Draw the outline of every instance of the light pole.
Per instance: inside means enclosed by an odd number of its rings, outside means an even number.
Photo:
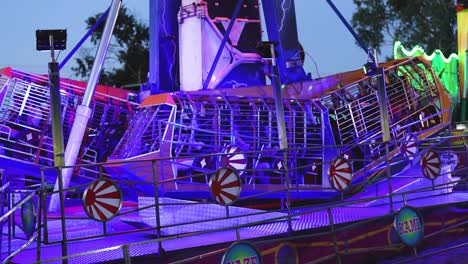
[[[109,10],[109,12],[95,58],[90,75],[81,104],[77,106],[75,117],[65,151],[64,164],[67,168],[62,169],[62,179],[58,178],[54,187],[54,191],[59,191],[60,181],[63,180],[62,184],[63,189],[68,189],[73,173],[73,166],[75,165],[87,126],[88,122],[92,115],[91,103],[95,92],[96,87],[104,62],[111,39],[113,30],[115,26],[118,15],[122,2],[122,0],[112,0]],[[59,200],[56,193],[51,196],[51,200],[49,206],[49,211],[53,212],[57,210],[59,205]]]
[[[50,102],[51,106],[52,124],[53,147],[54,159],[54,167],[60,167],[64,166],[64,147],[63,132],[61,112],[60,83],[60,78],[58,64],[55,59],[55,50],[62,50],[66,49],[66,42],[67,34],[66,30],[36,30],[36,49],[40,51],[45,50],[50,50],[51,62],[48,63],[49,82]]]
[[[392,178],[390,166],[389,155],[389,146],[391,138],[390,134],[389,119],[386,88],[385,71],[384,67],[379,67],[377,58],[377,54],[375,50],[369,49],[368,52],[369,61],[365,66],[366,75],[375,77],[377,81],[377,95],[379,102],[379,110],[381,118],[381,122],[382,142],[385,146],[386,160],[386,173],[388,185],[390,211],[393,212],[393,197]]]
[[[275,103],[276,113],[276,117],[278,134],[279,146],[280,150],[283,154],[283,162],[285,179],[286,199],[286,206],[288,213],[288,228],[291,233],[292,229],[290,203],[290,185],[288,157],[288,148],[286,128],[284,114],[284,106],[281,89],[280,74],[279,68],[277,62],[277,53],[276,48],[277,42],[267,41],[269,42],[262,42],[257,48],[258,53],[265,59],[270,59],[273,70],[272,79],[272,83]]]
[[[61,112],[60,84],[59,69],[59,64],[56,62],[55,57],[54,50],[62,50],[66,49],[66,39],[67,35],[66,30],[36,30],[36,50],[50,50],[51,61],[48,65],[49,73],[49,86],[52,121],[53,150],[54,156],[54,166],[58,168],[58,172],[57,176],[59,181],[62,181],[61,177],[62,175],[62,168],[64,165],[64,147],[63,132]],[[63,235],[62,245],[62,256],[67,256],[66,235],[65,226],[64,209],[63,204],[64,198],[64,194],[61,190],[60,194],[61,207],[62,237]],[[68,261],[64,259],[63,263],[68,263]]]
[[[263,58],[271,60],[271,64],[273,69],[272,80],[276,112],[276,117],[278,133],[279,145],[280,149],[284,150],[288,148],[284,115],[284,108],[281,90],[281,86],[278,66],[276,61],[277,53],[275,48],[278,43],[269,41],[265,41],[260,44],[257,48],[258,52]]]

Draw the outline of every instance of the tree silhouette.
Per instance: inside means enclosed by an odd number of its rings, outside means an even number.
[[[354,0],[357,9],[352,18],[352,24],[362,38],[365,44],[380,51],[380,49],[385,41],[393,41],[400,40],[405,46],[409,47],[419,45],[424,48],[428,54],[432,53],[435,49],[440,49],[446,54],[456,52],[457,43],[456,28],[456,8],[453,0]],[[391,39],[386,39],[384,35],[388,35]]]
[[[138,89],[140,84],[146,82],[149,64],[149,26],[141,22],[133,15],[128,10],[125,6],[121,7],[113,34],[113,38],[106,58],[106,63],[101,74],[99,83],[105,85],[124,87],[130,87],[134,89]],[[91,36],[91,42],[93,45],[93,49],[86,49],[80,53],[81,57],[76,59],[77,66],[71,68],[77,77],[85,78],[89,76],[94,60],[94,54],[90,53],[96,50],[102,35],[104,24],[103,22]],[[93,26],[102,14],[98,14],[88,18],[86,21],[88,31]]]

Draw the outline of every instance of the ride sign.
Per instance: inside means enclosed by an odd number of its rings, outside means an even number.
[[[221,264],[263,264],[262,259],[260,254],[255,247],[251,244],[247,242],[236,242],[230,246],[224,255],[222,259]]]
[[[422,218],[416,208],[405,206],[399,210],[394,220],[394,227],[402,243],[408,246],[414,247],[423,239],[424,233],[424,224]]]

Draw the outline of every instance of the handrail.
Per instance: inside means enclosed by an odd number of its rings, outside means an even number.
[[[10,215],[25,203],[33,198],[36,193],[36,191],[32,191],[31,194],[30,194],[24,198],[19,202],[12,208],[6,213],[2,216],[0,218],[0,222],[2,222]]]
[[[276,215],[267,219],[250,221],[242,224],[221,228],[214,228],[210,230],[195,231],[191,233],[171,236],[160,238],[154,241],[159,242],[166,240],[227,230],[238,230],[242,228],[269,223],[273,221],[294,221],[294,217],[344,206],[356,205],[362,202],[370,201],[374,201],[378,199],[390,199],[393,197],[405,197],[405,195],[430,191],[435,190],[442,190],[452,186],[457,183],[467,182],[466,178],[461,180],[455,181],[409,190],[404,190],[398,193],[393,193],[348,201],[322,205],[318,208],[314,208],[307,210],[307,208],[293,208],[302,210],[280,216]],[[155,227],[138,229],[138,228],[127,231],[116,231],[109,232],[105,231],[101,234],[94,235],[69,239],[65,238],[66,242],[80,241],[107,236],[138,232],[157,231],[159,235],[161,228],[166,228],[186,225],[198,223],[206,223],[213,221],[227,219],[234,219],[247,216],[256,215],[262,215],[273,211],[248,213],[231,216],[218,216],[201,220],[188,220],[181,223],[163,224],[159,224]],[[101,168],[110,164],[120,164],[150,162],[154,166],[157,161],[159,165],[165,162],[172,162],[173,158],[157,158],[153,159],[134,161],[120,161],[109,163],[101,163],[71,166],[68,167],[75,167],[92,168],[91,166],[100,168],[99,175],[97,174],[89,179],[90,180],[103,177]],[[141,181],[133,181],[119,180],[115,182],[125,184],[154,184],[155,190],[157,190],[162,186],[188,178],[186,175],[185,177],[165,180]],[[172,203],[160,203],[156,201],[143,208],[134,209],[133,212],[141,210],[150,209],[153,207],[168,206]],[[419,140],[419,142],[431,142],[435,140],[440,142],[456,137],[449,135],[434,139],[435,138]],[[87,184],[79,184],[81,185],[69,187],[71,189],[83,189]],[[135,244],[127,244],[119,247],[113,247],[114,249],[123,249]],[[46,236],[46,244],[56,244],[58,241],[49,241]],[[256,196],[250,196],[241,197],[241,200],[249,199]],[[223,154],[215,153],[208,156],[219,156],[228,154]],[[59,169],[57,168],[51,168],[43,167],[42,170]],[[317,146],[316,148],[333,147],[337,146]],[[278,192],[284,191],[289,192],[287,187],[282,190],[278,190]],[[394,143],[399,144],[403,140],[395,140]],[[157,169],[153,169],[153,176],[155,176]],[[118,215],[124,215],[131,212],[123,212]],[[287,151],[296,150],[301,148],[292,148]],[[244,152],[247,153],[258,153],[258,151]],[[386,216],[393,214],[389,212],[384,215]],[[376,142],[375,145],[383,144],[380,142]],[[48,192],[43,195],[49,195],[52,193]],[[197,203],[200,204],[213,204],[211,203]],[[424,149],[419,152],[424,153]],[[197,155],[198,157],[207,155]],[[189,206],[192,204],[183,204]],[[285,213],[285,211],[277,211]],[[45,235],[47,230],[44,230]],[[45,229],[47,228],[45,222]],[[338,252],[339,255],[343,253]],[[155,215],[156,219],[159,218]]]
[[[0,186],[0,193],[3,193],[7,187],[8,188],[10,186],[10,182],[6,182],[1,188]]]
[[[423,255],[419,255],[415,257],[404,260],[399,262],[395,262],[395,264],[400,264],[409,263],[417,260],[426,258],[432,256],[442,253],[459,248],[468,246],[468,241],[467,243],[463,243],[453,246],[443,249],[428,253],[428,254]]]
[[[35,240],[39,237],[39,233],[36,232],[35,234],[31,236],[28,241],[15,251],[12,253],[1,262],[3,263],[8,263],[18,254],[27,247]]]
[[[142,163],[156,161],[162,161],[169,162],[175,158],[154,157],[154,158],[143,159],[133,160],[118,160],[106,162],[100,162],[89,164],[77,164],[73,166],[64,166],[59,168],[79,168],[84,167],[109,166],[122,164],[135,163]],[[322,146],[313,146],[309,148],[343,148],[353,146],[366,146],[370,144],[376,145],[395,144],[400,144],[404,142],[401,140],[394,140],[387,143],[377,142],[372,143],[368,142],[364,142],[357,144],[345,144]],[[201,154],[190,156],[185,156],[182,158],[187,158],[192,157],[192,158],[213,156],[230,155],[226,153],[212,153],[210,154]],[[455,136],[440,136],[436,139],[440,141],[445,140],[451,140],[449,139],[464,137],[468,138],[468,135],[459,135]],[[259,153],[260,151],[251,150],[253,151],[243,151],[242,153],[249,155]],[[41,166],[41,170],[55,170],[56,167]],[[421,143],[426,141],[430,142],[435,139],[429,138],[424,139],[418,139],[418,142]],[[299,151],[305,149],[301,147],[302,148],[290,148],[289,151]],[[272,149],[268,149],[261,152],[275,152],[276,150]]]
[[[128,248],[132,246],[136,246],[141,245],[155,243],[162,241],[170,240],[184,237],[193,236],[206,233],[212,233],[221,231],[226,230],[238,229],[239,228],[257,225],[260,223],[258,222],[247,225],[239,225],[231,227],[226,228],[222,228],[210,230],[206,232],[196,232],[188,234],[177,235],[173,236],[160,238],[137,242],[116,246],[95,250],[85,252],[77,254],[67,256],[63,257],[54,258],[42,261],[41,263],[45,263],[57,261],[62,260],[67,260],[78,257],[89,255],[91,255],[114,250]],[[370,221],[377,221],[381,219],[385,218],[389,216],[389,214],[385,214],[385,215],[353,223],[347,226],[361,225],[362,223],[366,223]],[[398,243],[382,247],[370,248],[367,252],[364,248],[362,253],[371,252],[375,249],[390,247],[399,247],[403,245],[402,243]],[[444,232],[460,226],[464,225],[468,223],[468,221],[464,221],[464,222],[456,224],[444,229]],[[301,235],[300,238],[305,238],[317,236],[317,234],[310,234],[306,235]],[[431,237],[440,233],[438,230],[437,232],[426,235],[425,238]],[[329,209],[335,208],[335,206],[331,207],[321,208],[321,211]],[[332,231],[327,231],[319,234],[319,235],[330,234]],[[224,247],[223,249],[217,250],[215,254],[223,252],[225,249]],[[339,229],[340,231],[347,230],[346,226]],[[350,252],[347,254],[360,253],[362,252]],[[203,256],[208,256],[213,254],[208,253]],[[259,243],[264,244],[261,242],[256,242],[255,244]],[[270,242],[277,240],[269,240]],[[336,229],[335,232],[339,232]],[[173,263],[179,263],[178,261]],[[344,254],[340,252],[339,254]],[[124,256],[125,258],[128,256]]]
[[[48,153],[51,153],[52,145],[49,144],[50,137],[50,131],[48,132],[43,129],[47,124],[47,116],[49,104],[48,89],[46,86],[47,78],[43,76],[38,75],[36,80],[33,74],[29,74],[13,71],[12,83],[7,86],[7,92],[3,106],[3,110],[7,110],[13,114],[3,117],[3,129],[0,128],[1,140],[5,139],[19,142],[21,138],[25,137],[30,131],[33,137],[31,141],[27,140],[33,148],[33,154],[24,154],[28,156],[23,158],[30,160],[36,163],[40,163],[42,159],[47,160]],[[98,100],[96,103],[99,109],[108,105],[111,112],[117,111],[126,115],[130,115],[131,111],[126,104],[113,104],[114,101]],[[83,96],[79,93],[67,93],[62,95],[73,100],[67,100],[64,104],[63,112],[69,116],[73,115],[74,111],[72,106],[75,99],[78,100]],[[87,152],[84,159],[88,159],[92,162],[96,162],[96,153]],[[91,126],[94,127],[99,125],[95,122],[102,119],[100,113],[94,113],[95,119]],[[71,128],[69,122],[64,122],[65,127]],[[118,117],[111,117],[112,121]],[[132,102],[133,108],[137,105]],[[18,128],[17,132],[12,128]],[[106,95],[106,98],[113,98]],[[86,146],[93,148],[96,146]],[[123,102],[126,100],[118,99]],[[34,108],[27,108],[30,106]]]
[[[27,73],[17,70],[13,70],[15,77],[12,77],[23,81],[25,81],[20,77],[32,79],[32,81],[39,82],[47,83],[48,81],[48,76],[44,75],[40,75],[31,73]],[[83,93],[85,89],[85,88],[77,85],[71,84],[66,81],[62,81],[61,83],[61,87],[65,87],[73,91]],[[101,96],[109,98],[113,100],[119,101],[124,103],[128,103],[128,100],[117,97],[107,94],[99,92],[97,92],[94,94]],[[134,102],[129,102],[131,106],[137,106],[138,104]]]
[[[431,187],[426,187],[417,189],[410,191],[403,192],[396,194],[391,194],[382,196],[353,200],[332,205],[327,206],[326,208],[335,208],[341,206],[346,206],[363,202],[368,201],[373,201],[379,199],[388,198],[397,195],[404,195],[413,193],[429,191],[434,190],[438,187],[445,186],[450,186],[456,184],[456,183],[466,181],[461,179],[460,181],[456,181],[448,183],[444,183],[439,185],[435,185]],[[282,217],[271,218],[267,220],[267,222],[273,220],[277,221],[284,220],[289,217],[294,216],[298,216],[302,215],[306,213],[311,213],[316,211],[320,211],[324,209],[324,206],[319,208],[310,210]],[[194,223],[198,223],[211,221],[215,220],[226,219],[224,218],[217,218],[213,219],[209,219],[205,221],[188,222],[184,222],[183,225]],[[243,227],[252,225],[256,225],[261,224],[266,222],[264,221],[260,221],[258,222],[253,222],[239,227]],[[176,179],[170,179],[168,180],[158,182],[161,184],[172,182]],[[175,226],[182,224],[175,224],[173,225],[166,225],[159,227],[161,228]],[[232,218],[241,217],[247,215],[237,215],[239,216],[229,217]],[[75,241],[78,239],[73,239],[69,241]],[[240,199],[247,199],[251,196]],[[94,236],[91,238],[100,237],[98,236]],[[77,186],[72,188],[78,188]],[[159,205],[164,205],[163,203]]]

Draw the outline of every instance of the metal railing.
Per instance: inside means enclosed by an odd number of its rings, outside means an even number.
[[[0,133],[0,142],[6,150],[3,155],[33,163],[44,165],[51,165],[52,157],[52,140],[51,131],[47,128],[50,124],[50,113],[49,90],[47,86],[48,78],[44,76],[29,74],[14,70],[12,70],[13,77],[0,76],[0,85],[5,91],[1,99],[0,116],[0,125],[2,129]],[[102,151],[106,148],[113,148],[122,134],[111,130],[125,129],[124,120],[128,120],[132,110],[136,105],[125,100],[97,92],[97,99],[93,103],[93,118],[90,122],[89,131],[90,141],[85,142],[85,150],[80,158],[82,162],[93,162],[105,160],[105,154],[98,153],[98,149]],[[63,81],[61,85],[62,122],[64,127],[64,140],[67,142],[75,114],[75,109],[81,100],[84,88]],[[111,140],[116,141],[111,144],[106,143]],[[105,142],[106,146],[98,145]]]
[[[389,212],[380,216],[346,225],[336,226],[333,220],[333,209],[343,206],[348,206],[365,201],[371,201],[377,198],[389,198],[388,194],[387,196],[376,197],[368,199],[363,199],[345,203],[337,204],[325,205],[319,209],[316,209],[294,214],[288,216],[269,219],[268,221],[260,221],[252,223],[248,225],[239,225],[207,231],[196,232],[154,239],[132,243],[70,255],[41,261],[41,263],[47,263],[62,260],[82,259],[82,258],[107,252],[113,252],[120,256],[127,263],[131,263],[132,256],[130,252],[132,248],[147,245],[159,245],[159,252],[165,252],[162,247],[163,243],[174,239],[178,239],[212,233],[216,232],[234,230],[236,234],[236,241],[244,239],[241,235],[241,229],[270,223],[273,221],[286,221],[294,217],[321,211],[325,212],[328,216],[330,230],[306,235],[298,235],[290,237],[289,239],[301,239],[316,237],[324,235],[331,235],[335,237],[337,233],[361,226],[393,216],[395,213]],[[354,254],[364,253],[391,248],[401,248],[403,245],[399,243],[392,244],[385,246],[356,250],[343,251],[339,249],[338,241],[335,238],[332,245],[335,250],[334,254],[322,258],[310,263],[320,263],[332,259],[339,261],[343,257]],[[426,235],[425,239],[430,238],[441,233],[461,226],[465,226],[468,222],[466,220],[450,226],[440,231]],[[200,256],[185,259],[172,263],[186,263],[191,260],[198,259],[222,253],[226,248],[212,252],[209,252]],[[253,244],[260,245],[279,241],[283,241],[289,238],[284,238],[277,239],[270,239],[260,242],[256,242]],[[399,194],[406,203],[405,195],[415,193],[414,191]],[[447,187],[442,185],[434,187],[443,189]],[[427,189],[416,190],[416,192],[424,191]],[[289,232],[285,230],[282,234],[286,234]],[[250,236],[245,239],[250,239]]]
[[[61,212],[52,219],[47,213],[47,197],[53,193],[47,190],[47,177],[43,176],[40,197],[42,208],[41,224],[37,233],[44,235],[38,238],[37,260],[45,262],[61,260],[68,260],[92,256],[106,252],[114,252],[127,263],[131,261],[133,249],[147,245],[157,245],[151,253],[167,251],[164,246],[167,241],[216,233],[233,231],[235,235],[235,240],[248,239],[253,237],[244,233],[245,228],[257,228],[274,223],[280,226],[279,230],[267,234],[285,234],[306,229],[329,226],[330,230],[324,233],[335,236],[339,231],[355,227],[356,223],[346,225],[347,221],[337,220],[335,213],[337,209],[345,207],[358,207],[365,203],[380,201],[388,208],[369,219],[361,219],[360,224],[394,215],[395,208],[390,204],[401,203],[405,204],[420,199],[412,196],[417,195],[427,196],[438,194],[450,193],[450,189],[456,184],[466,183],[467,179],[462,179],[444,183],[432,183],[428,182],[419,187],[413,187],[409,190],[395,187],[395,178],[389,181],[387,192],[376,192],[374,196],[348,200],[343,200],[344,196],[338,196],[338,201],[322,204],[314,209],[309,206],[294,206],[291,199],[296,193],[315,190],[309,186],[297,184],[288,186],[284,185],[275,189],[262,189],[258,183],[255,189],[251,185],[243,184],[245,191],[257,191],[241,197],[236,203],[245,204],[263,197],[275,197],[270,199],[277,201],[276,209],[267,211],[261,210],[255,210],[236,212],[237,207],[217,205],[213,202],[182,202],[178,200],[169,200],[165,198],[164,190],[170,190],[172,185],[177,185],[182,189],[188,179],[201,178],[205,179],[214,172],[204,172],[171,179],[164,178],[164,165],[172,166],[174,160],[168,159],[156,159],[152,160],[75,166],[99,171],[96,177],[101,180],[110,176],[105,173],[106,168],[136,164],[150,168],[152,176],[145,180],[131,179],[127,180],[117,179],[113,181],[126,190],[142,188],[153,189],[153,195],[148,195],[146,204],[141,203],[137,208],[125,208],[117,215],[120,219],[137,214],[143,217],[149,217],[144,228],[138,227],[121,230],[114,227],[116,219],[101,223],[95,222],[101,228],[93,234],[73,235],[69,236],[68,224],[74,221],[84,221],[89,218],[83,214],[72,216],[65,214],[65,208],[72,205],[70,200],[65,198],[66,193],[81,193],[95,178],[84,178],[79,180],[66,189],[59,188],[61,199]],[[158,238],[122,245],[76,254],[71,253],[68,249],[69,243],[107,237],[134,234],[154,234]],[[41,244],[48,245],[60,244],[62,249],[62,257],[45,260],[40,259]],[[208,211],[212,209],[215,213],[184,219],[167,221],[167,216],[171,211],[182,210],[188,215],[192,212]],[[319,214],[327,216],[328,220],[315,225],[297,227],[298,218],[314,214]],[[328,258],[340,259],[341,257],[353,253],[340,251],[335,238],[334,243],[335,253]],[[60,221],[60,235],[53,234],[50,224]],[[446,171],[439,177],[448,177],[454,172],[467,169],[464,167],[455,171]],[[43,168],[43,172],[54,169],[60,176],[60,168]],[[248,175],[255,170],[247,169],[244,175]],[[283,171],[284,177],[289,177],[289,171]],[[289,170],[293,171],[300,168],[289,166]],[[202,184],[207,192],[208,184]],[[265,170],[266,173],[273,173],[273,170]],[[266,235],[259,231],[258,236]],[[381,181],[390,180],[383,177]],[[397,145],[402,142],[392,142]]]
[[[2,263],[8,263],[18,254],[32,243],[35,241],[40,241],[40,236],[39,232],[32,232],[26,235],[17,234],[16,227],[19,223],[16,222],[16,215],[20,215],[22,220],[29,219],[25,221],[33,221],[32,225],[34,225],[41,222],[41,216],[33,214],[34,209],[27,212],[22,208],[28,203],[30,203],[30,208],[35,208],[34,202],[38,197],[38,191],[33,189],[31,190],[14,190],[10,181],[6,181],[7,179],[4,169],[0,170],[2,186],[0,188],[0,204],[1,208],[0,213],[0,229],[1,231],[0,250],[1,255],[5,252],[5,256],[2,260]],[[5,234],[4,231],[4,223],[7,223],[7,248],[4,252],[3,243]],[[30,223],[22,222],[23,229],[34,229],[34,226],[23,226]],[[7,212],[4,212],[5,202],[7,206]],[[17,242],[13,246],[13,239]]]

